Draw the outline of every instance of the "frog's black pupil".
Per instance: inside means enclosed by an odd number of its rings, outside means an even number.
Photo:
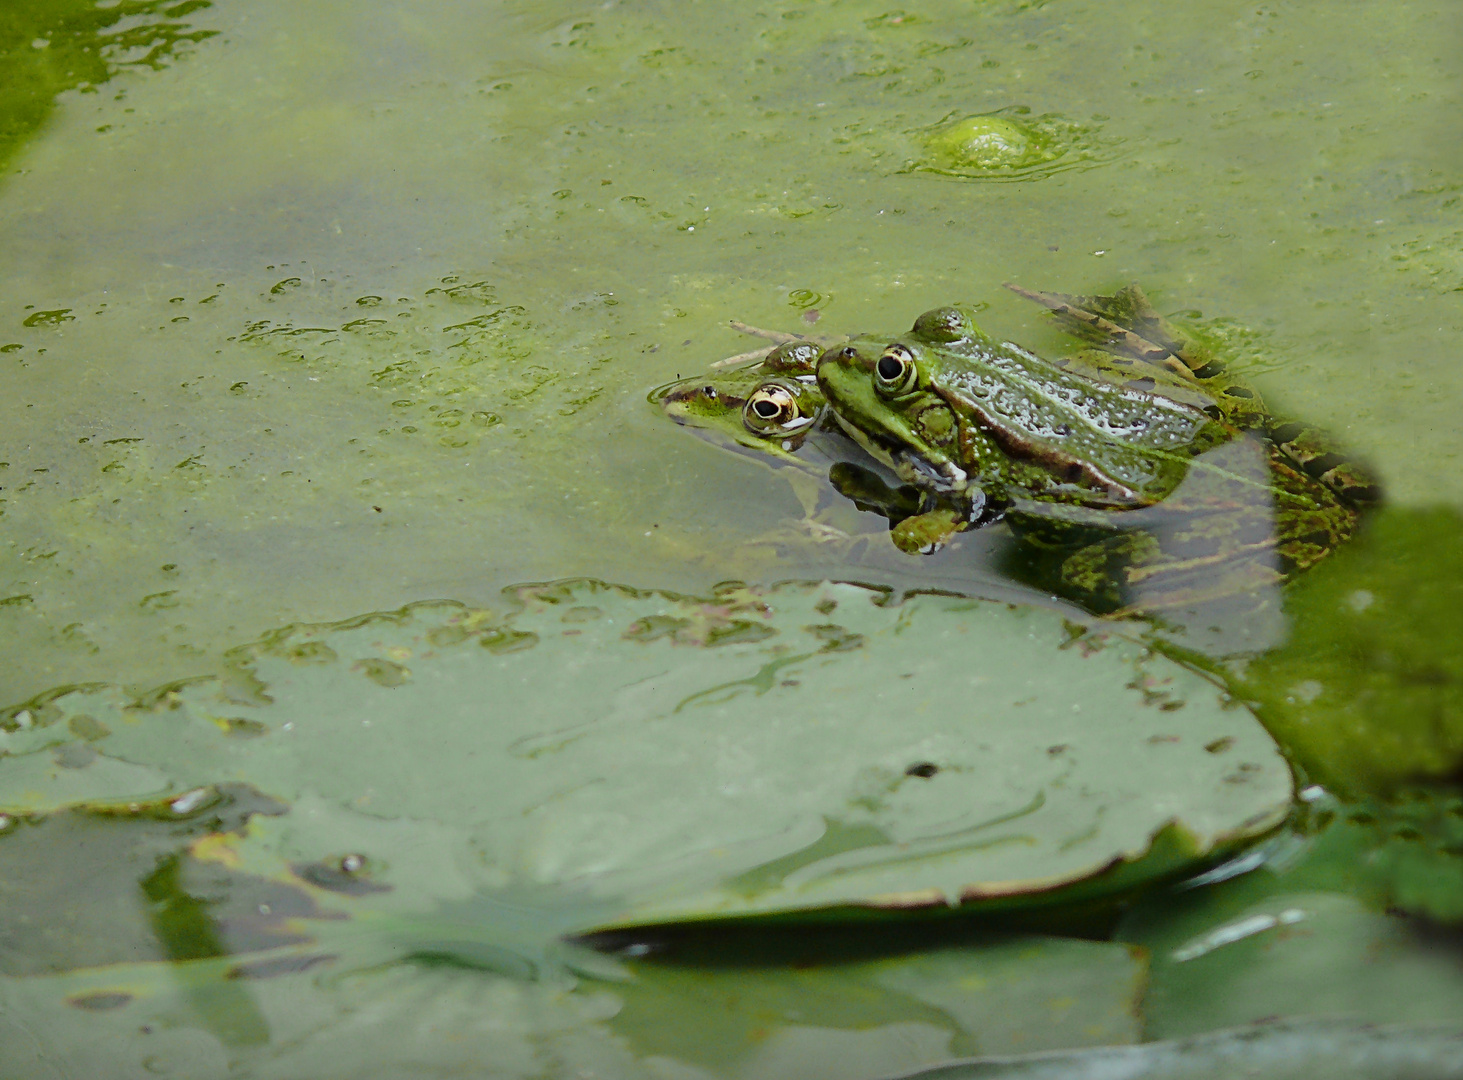
[[[766,419],[771,419],[777,416],[780,411],[779,406],[771,400],[765,398],[755,402],[753,408],[759,417]]]
[[[880,377],[887,382],[892,382],[899,378],[903,370],[903,365],[899,359],[890,355],[883,355],[877,363],[877,372]]]

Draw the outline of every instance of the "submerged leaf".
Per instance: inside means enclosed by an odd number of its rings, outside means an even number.
[[[1453,1030],[1418,1028],[1377,1028],[1337,1021],[1288,1022],[1280,1021],[1177,1040],[1121,1047],[948,1064],[909,1075],[906,1080],[1091,1080],[1098,1077],[1128,1080],[1213,1080],[1241,1076],[1253,1080],[1399,1080],[1456,1080],[1463,1075],[1463,1033]]]
[[[1262,655],[1246,667],[1237,689],[1253,702],[1263,722],[1314,778],[1335,790],[1357,794],[1384,793],[1401,782],[1458,775],[1463,768],[1463,519],[1456,510],[1385,508],[1359,537],[1293,585],[1285,605],[1291,624],[1289,644]]]
[[[1135,1042],[1139,1039],[1138,1005],[1146,969],[1141,951],[1107,943],[1018,936],[993,938],[968,945],[856,961],[715,966],[636,962],[628,965],[630,980],[607,987],[624,1002],[608,1025],[643,1057],[667,1058],[717,1077],[805,1076],[810,1066],[826,1076],[868,1076],[895,1072],[955,1056]]]
[[[1107,943],[1005,936],[898,956],[732,969],[627,961],[613,981],[526,981],[438,964],[368,966],[369,942],[350,970],[201,961],[180,965],[125,965],[41,978],[0,978],[0,1076],[145,1076],[161,1071],[187,1077],[402,1077],[432,1073],[496,1077],[609,1076],[632,1080],[696,1077],[702,1080],[794,1080],[811,1076],[874,1077],[907,1071],[959,1055],[1134,1042],[1139,1035],[1136,1008],[1145,970],[1139,951]],[[240,1038],[240,1015],[250,1018],[271,1040]],[[217,1009],[223,993],[233,994],[232,1011]]]

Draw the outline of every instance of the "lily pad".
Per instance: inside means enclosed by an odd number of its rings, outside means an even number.
[[[1157,1037],[1177,1037],[1278,1016],[1346,1018],[1367,1023],[1454,1023],[1463,1013],[1463,943],[1435,923],[1396,915],[1399,901],[1435,917],[1457,912],[1461,903],[1458,834],[1457,797],[1414,798],[1395,805],[1344,805],[1313,789],[1306,790],[1307,809],[1286,832],[1205,877],[1141,900],[1117,930],[1119,938],[1149,950],[1152,977],[1144,1005],[1146,1032]]]
[[[16,821],[0,854],[10,887],[0,917],[0,1075],[211,1075],[408,1075],[432,1053],[401,1030],[452,1025],[452,1061],[518,1061],[527,1075],[542,1075],[563,1054],[599,1069],[618,1063],[623,1075],[662,1078],[672,1066],[712,1077],[800,1077],[817,1068],[850,1077],[883,1076],[960,1055],[1132,1042],[1139,1036],[1138,1001],[1146,980],[1146,953],[1131,946],[1035,936],[956,933],[926,924],[782,929],[727,934],[725,926],[700,937],[712,951],[692,954],[683,932],[669,960],[639,932],[626,957],[653,949],[656,959],[617,959],[567,946],[546,955],[566,900],[519,894],[442,903],[426,916],[418,878],[441,896],[463,885],[441,856],[453,846],[451,825],[373,819],[306,798],[289,812],[243,787],[196,790],[170,800],[76,807]],[[300,862],[298,852],[325,847],[372,852]]]
[[[580,581],[511,589],[506,616],[441,601],[330,625],[294,627],[236,653],[231,674],[134,697],[109,687],[50,694],[0,717],[0,808],[39,812],[85,798],[130,798],[240,781],[293,804],[313,797],[363,816],[449,823],[461,841],[456,857],[473,890],[576,897],[583,929],[724,917],[1009,909],[1112,893],[1205,861],[1274,827],[1288,811],[1290,771],[1263,729],[1206,679],[1119,635],[1081,631],[1051,612],[941,596],[917,596],[892,604],[885,593],[844,584],[726,587],[701,600]],[[80,729],[90,758],[78,768],[60,761]]]
[[[1457,776],[1463,768],[1463,518],[1452,508],[1384,508],[1361,535],[1291,586],[1285,606],[1292,627],[1288,643],[1253,660],[1236,681],[1237,692],[1252,702],[1264,723],[1311,776],[1333,790],[1359,795],[1382,793],[1409,781]]]

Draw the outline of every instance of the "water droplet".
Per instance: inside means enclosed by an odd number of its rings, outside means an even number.
[[[173,813],[181,816],[189,814],[200,807],[213,794],[209,788],[201,787],[192,790],[172,801],[169,806]]]

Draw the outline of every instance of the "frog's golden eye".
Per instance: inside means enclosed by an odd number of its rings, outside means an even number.
[[[914,388],[918,377],[914,357],[910,350],[902,345],[894,344],[889,346],[881,356],[875,366],[873,380],[875,389],[884,396],[898,396],[908,392]]]
[[[758,387],[750,394],[743,410],[744,425],[753,433],[765,435],[783,434],[800,427],[804,426],[804,419],[799,412],[796,399],[788,387],[775,383],[769,383]]]

